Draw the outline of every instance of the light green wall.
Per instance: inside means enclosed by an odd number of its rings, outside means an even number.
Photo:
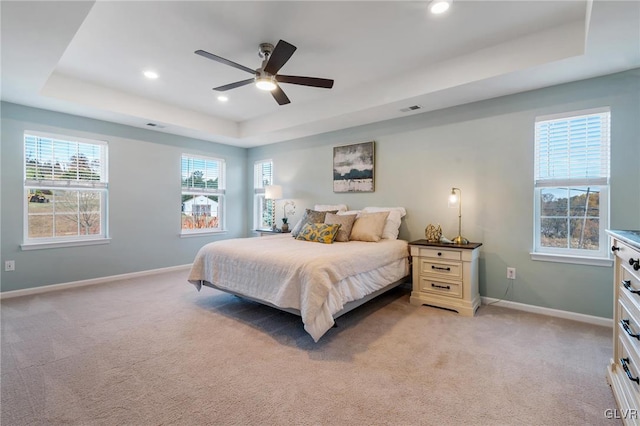
[[[246,175],[246,149],[197,140],[126,126],[6,103],[2,103],[1,162],[1,246],[2,262],[11,259],[16,261],[16,272],[1,272],[1,291],[7,291],[128,273],[191,263],[198,249],[206,243],[219,239],[244,236],[246,232],[247,208],[245,201]],[[27,251],[21,251],[23,220],[23,134],[25,130],[40,131],[105,140],[109,143],[109,224],[111,244]],[[180,157],[182,153],[202,154],[225,159],[227,171],[226,213],[228,233],[222,235],[180,238]]]
[[[510,282],[506,278],[506,266],[517,267],[517,277],[506,299],[516,302],[610,318],[612,314],[612,268],[532,261],[530,257],[533,235],[533,129],[535,116],[607,106],[611,107],[612,125],[611,228],[640,230],[640,69],[624,73],[557,86],[438,111],[430,112],[249,150],[248,163],[267,158],[273,159],[275,183],[283,185],[285,197],[296,200],[297,212],[291,223],[301,216],[301,212],[315,203],[325,204],[344,203],[355,209],[367,206],[404,206],[408,212],[401,229],[400,238],[411,240],[422,238],[427,223],[441,224],[445,235],[451,238],[457,234],[457,211],[447,208],[447,198],[452,185],[462,189],[462,206],[463,235],[471,240],[483,243],[480,266],[480,291],[482,296],[502,298]],[[332,189],[332,146],[371,141],[376,141],[375,193],[333,194]],[[247,203],[251,202],[250,188],[252,169],[247,169]]]
[[[285,197],[296,200],[297,209],[293,224],[305,208],[317,203],[346,203],[352,208],[371,206],[404,206],[408,213],[401,228],[401,239],[421,239],[427,223],[440,223],[447,237],[457,233],[457,212],[447,208],[447,196],[452,186],[462,187],[463,215],[463,236],[483,243],[480,267],[481,295],[500,299],[507,289],[506,266],[517,267],[517,277],[506,299],[517,302],[604,317],[612,317],[612,268],[530,261],[532,230],[533,123],[536,116],[610,105],[612,114],[611,228],[640,230],[640,69],[623,73],[382,122],[248,150],[12,104],[3,103],[0,152],[1,188],[1,261],[16,259],[16,272],[1,272],[1,290],[8,291],[191,263],[200,246],[215,239],[250,236],[254,160],[273,158],[276,184],[283,184]],[[113,239],[109,245],[30,251],[21,251],[23,214],[22,209],[22,136],[24,129],[54,132],[108,140],[110,161],[110,231]],[[184,151],[225,158],[227,165],[227,234],[216,237],[179,238],[179,157]],[[362,194],[333,194],[332,189],[332,146],[375,140],[376,144],[376,191]]]

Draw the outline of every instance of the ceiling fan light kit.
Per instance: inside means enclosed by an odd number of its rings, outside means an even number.
[[[212,90],[225,91],[250,84],[255,83],[256,87],[265,91],[270,91],[276,102],[280,105],[290,104],[290,100],[280,87],[279,83],[284,83],[329,89],[333,87],[334,80],[328,79],[312,77],[280,75],[277,73],[291,57],[297,48],[284,40],[280,40],[275,47],[269,43],[263,43],[259,45],[258,55],[263,59],[261,67],[255,70],[221,57],[202,50],[197,50],[194,53],[204,57],[252,74],[254,77],[252,78],[217,87]]]
[[[452,1],[453,0],[432,0],[429,5],[429,9],[431,13],[436,14],[441,14],[447,11],[451,5]]]
[[[257,88],[261,90],[268,91],[272,91],[276,89],[277,87],[275,80],[273,76],[261,76],[255,78],[255,83]]]

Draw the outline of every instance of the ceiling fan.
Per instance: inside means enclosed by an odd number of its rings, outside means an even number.
[[[202,50],[198,50],[193,53],[244,71],[254,75],[253,78],[248,79],[213,88],[214,90],[223,92],[232,89],[254,83],[259,89],[270,91],[272,95],[279,105],[284,105],[290,103],[290,100],[280,87],[278,83],[285,83],[332,89],[334,81],[329,79],[310,77],[282,75],[277,73],[291,57],[297,48],[284,40],[280,40],[275,47],[269,43],[262,43],[259,47],[259,55],[263,60],[261,67],[255,70],[221,57]]]

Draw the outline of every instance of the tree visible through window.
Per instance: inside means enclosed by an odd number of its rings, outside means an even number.
[[[182,155],[181,166],[181,183],[182,189],[181,226],[182,232],[200,232],[222,230],[223,219],[224,181],[224,161],[219,159]]]
[[[107,144],[103,142],[69,137],[27,132],[24,136],[25,210],[26,214],[24,243],[47,242],[57,242],[82,239],[106,238],[106,206],[108,185],[107,174]]]
[[[606,109],[553,117],[542,117],[536,120],[535,133],[535,193],[536,197],[535,226],[535,252],[588,256],[593,257],[606,257],[606,237],[604,231],[608,225],[608,208],[610,132],[610,112]]]

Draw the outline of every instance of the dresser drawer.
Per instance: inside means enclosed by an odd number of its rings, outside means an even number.
[[[626,334],[620,334],[618,340],[618,352],[620,355],[615,361],[623,378],[622,383],[629,398],[636,401],[640,395],[640,361],[636,352]]]
[[[620,297],[627,296],[636,306],[640,307],[640,279],[637,277],[625,267],[620,268],[620,276],[621,280],[618,284],[620,287]]]
[[[618,304],[619,314],[619,321],[616,325],[619,329],[619,334],[621,337],[626,336],[629,340],[631,348],[635,353],[639,363],[640,361],[640,312],[638,312],[637,307],[628,297],[624,292],[620,297]]]
[[[437,294],[444,295],[451,297],[462,297],[462,288],[461,283],[457,283],[447,282],[443,281],[431,280],[426,277],[420,277],[420,291]]]
[[[615,255],[619,258],[620,264],[626,271],[627,275],[635,276],[636,280],[640,280],[640,255],[640,251],[626,245],[618,243],[616,244],[619,249],[615,251]],[[635,267],[639,267],[636,271]]]
[[[412,250],[412,256],[429,257],[440,259],[451,260],[461,260],[461,251],[454,251],[443,249],[427,247],[414,247],[414,250]]]
[[[443,261],[427,258],[420,258],[420,275],[427,275],[431,277],[439,277],[451,279],[462,279],[462,264],[459,262],[451,262]]]

